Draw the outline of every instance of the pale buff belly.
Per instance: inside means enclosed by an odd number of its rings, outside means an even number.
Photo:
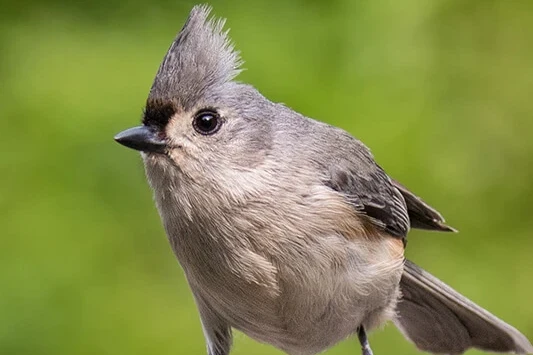
[[[266,286],[255,284],[242,287],[237,285],[221,291],[210,293],[210,303],[232,326],[258,341],[270,344],[290,354],[296,355],[315,354],[323,351],[354,333],[361,324],[369,330],[392,318],[399,293],[399,283],[403,268],[403,248],[393,239],[385,239],[362,247],[353,243],[342,246],[349,251],[344,265],[333,265],[327,268],[322,261],[311,258],[305,260],[295,260],[277,265],[277,291],[273,292],[272,285]],[[294,268],[295,263],[299,264],[300,268]],[[248,287],[252,288],[243,292]]]

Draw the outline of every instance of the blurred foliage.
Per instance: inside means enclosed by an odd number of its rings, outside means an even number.
[[[204,343],[196,310],[184,277],[168,246],[137,154],[114,143],[113,134],[138,123],[145,98],[158,65],[193,3],[165,0],[147,1],[99,0],[89,2],[58,0],[23,0],[0,3],[0,149],[3,181],[0,193],[2,244],[0,251],[0,354],[204,354]],[[533,237],[533,164],[533,104],[530,96],[533,85],[533,2],[525,0],[499,1],[493,0],[315,1],[216,1],[212,2],[216,14],[227,18],[231,33],[247,64],[241,80],[254,84],[270,99],[283,102],[306,115],[346,128],[372,148],[377,160],[387,171],[439,209],[461,233],[456,236],[417,232],[411,233],[407,255],[445,281],[533,338]],[[417,351],[390,325],[370,338],[376,354],[413,354]],[[234,354],[281,354],[277,350],[237,334]],[[360,350],[355,340],[348,340],[326,354],[356,354]]]

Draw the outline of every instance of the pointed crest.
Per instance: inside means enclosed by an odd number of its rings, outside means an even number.
[[[185,24],[173,42],[161,64],[153,83],[149,96],[147,106],[170,100],[186,109],[194,105],[207,91],[234,79],[240,72],[239,68],[242,63],[238,53],[234,49],[228,37],[228,32],[223,30],[225,19],[209,19],[211,8],[207,5],[197,5],[192,9]]]

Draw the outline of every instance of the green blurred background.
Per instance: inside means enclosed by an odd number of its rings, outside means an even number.
[[[173,0],[139,1],[112,0],[85,2],[60,0],[0,2],[0,149],[3,184],[0,193],[2,244],[0,251],[0,354],[204,354],[204,342],[195,306],[182,273],[169,248],[149,191],[138,154],[113,142],[113,134],[138,123],[151,82],[165,52],[194,2]],[[412,231],[406,255],[448,283],[533,338],[533,220],[533,104],[531,96],[533,85],[533,1],[447,0],[305,1],[241,1],[212,1],[216,15],[228,18],[231,34],[246,63],[240,79],[254,85],[270,99],[280,101],[305,114],[345,128],[370,146],[381,165],[392,175],[437,207],[461,233],[454,235]],[[376,354],[416,354],[416,350],[390,325],[370,338]],[[281,354],[238,333],[233,354]],[[359,354],[358,342],[349,339],[326,354]]]

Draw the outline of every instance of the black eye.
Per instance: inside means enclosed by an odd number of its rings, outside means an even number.
[[[218,113],[212,110],[203,110],[196,113],[193,120],[193,126],[198,133],[205,135],[210,135],[216,133],[220,127],[222,121]]]

